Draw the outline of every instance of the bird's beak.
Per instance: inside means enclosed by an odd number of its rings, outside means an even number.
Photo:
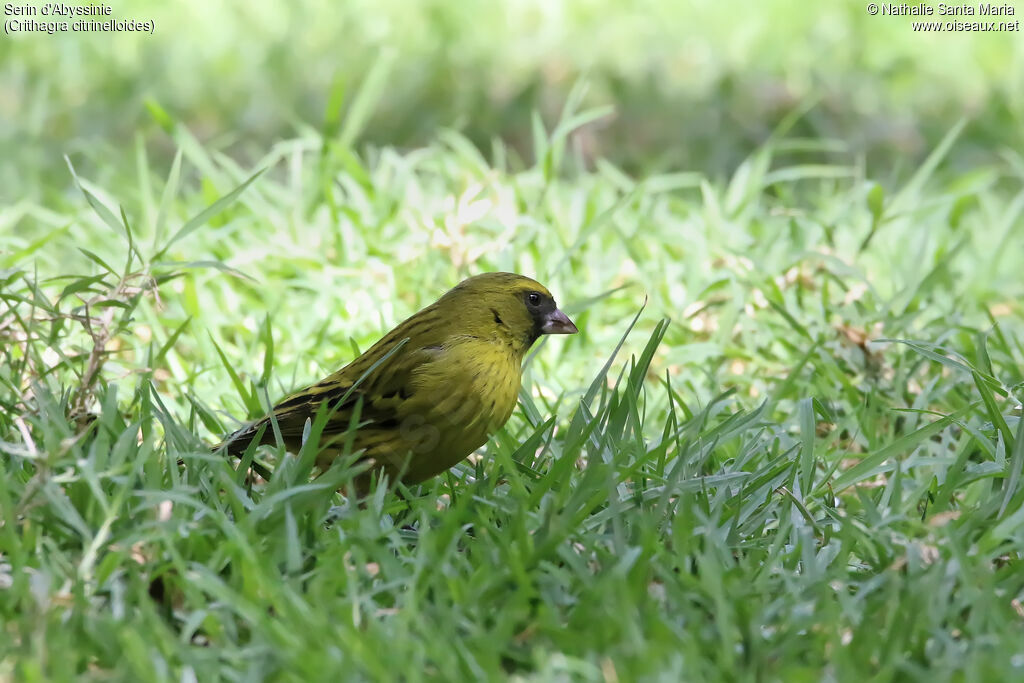
[[[544,321],[541,327],[542,334],[576,334],[578,330],[574,323],[560,310],[556,309],[545,315]]]

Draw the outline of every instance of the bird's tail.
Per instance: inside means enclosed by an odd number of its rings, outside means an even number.
[[[261,420],[234,432],[212,447],[212,452],[221,454],[229,457],[242,458],[252,442],[256,441],[258,446],[267,443],[268,424],[266,420]],[[270,478],[272,472],[263,465],[254,460],[251,464],[252,469],[260,476],[266,479]]]

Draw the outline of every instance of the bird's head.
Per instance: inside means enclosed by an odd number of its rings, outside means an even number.
[[[543,334],[575,334],[578,330],[572,321],[558,308],[552,295],[542,284],[519,274],[495,272],[482,274],[466,279],[438,300],[438,305],[451,306],[452,313],[460,321],[460,325],[471,329],[470,334],[507,339],[514,349],[523,354]]]

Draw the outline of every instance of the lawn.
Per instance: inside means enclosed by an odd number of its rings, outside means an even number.
[[[403,22],[401,3],[349,3],[335,19],[364,41],[340,44],[338,63],[318,52],[332,37],[313,0],[286,10],[262,2],[229,21],[226,9],[129,3],[115,12],[156,18],[154,37],[17,36],[0,41],[0,157],[0,527],[0,680],[810,680],[1014,681],[1024,673],[1024,419],[1024,280],[1020,273],[1024,195],[1020,42],[1009,35],[918,37],[894,17],[869,17],[852,2],[812,10],[775,0],[734,26],[725,8],[566,2],[561,13],[524,0],[480,15],[442,2],[423,3]],[[547,285],[582,334],[545,340],[530,355],[514,417],[480,452],[435,480],[399,490],[379,488],[360,506],[337,493],[352,474],[340,464],[311,480],[313,450],[261,452],[277,469],[266,482],[208,448],[286,393],[344,365],[396,324],[469,275],[494,269],[526,273]],[[786,85],[784,102],[759,99],[770,82]],[[204,42],[194,52],[172,38],[192,29]],[[875,52],[818,48],[862,40]],[[818,36],[807,45],[792,38],[804,23]],[[941,68],[946,89],[925,87]]]

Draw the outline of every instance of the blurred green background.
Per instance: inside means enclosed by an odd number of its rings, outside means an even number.
[[[1024,46],[1018,33],[923,33],[911,31],[911,17],[868,16],[863,1],[808,4],[799,0],[769,0],[758,3],[658,0],[640,2],[519,0],[510,2],[381,0],[266,2],[184,0],[172,3],[114,0],[112,18],[154,19],[156,34],[23,34],[0,39],[0,193],[16,198],[37,195],[51,185],[71,187],[61,155],[105,148],[126,149],[136,134],[172,153],[174,148],[151,112],[159,110],[188,127],[201,141],[243,159],[261,157],[274,142],[309,127],[321,128],[332,106],[344,108],[371,73],[381,87],[380,98],[361,132],[360,142],[409,148],[429,142],[442,127],[459,130],[486,152],[497,137],[530,161],[531,115],[536,108],[551,125],[574,84],[586,78],[588,104],[613,105],[614,113],[577,134],[575,142],[584,158],[605,157],[633,173],[694,169],[716,178],[728,173],[789,116],[794,124],[789,135],[836,139],[875,168],[908,171],[961,116],[971,120],[968,136],[947,162],[968,165],[998,148],[1021,148],[1024,141]]]

